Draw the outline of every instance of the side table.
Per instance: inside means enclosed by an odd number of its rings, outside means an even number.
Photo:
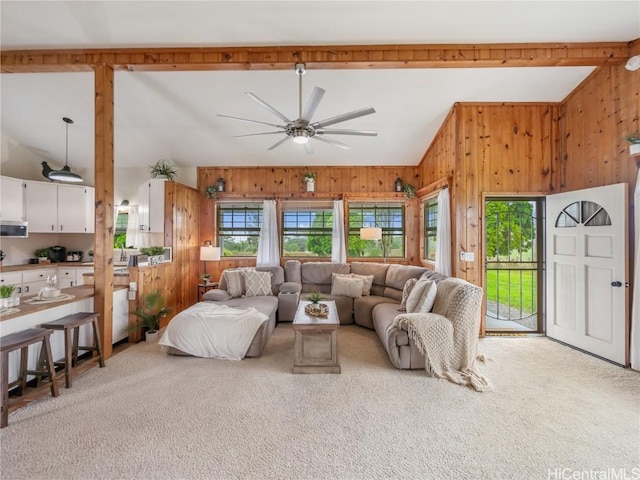
[[[204,284],[199,284],[197,285],[198,289],[198,301],[202,301],[203,294],[212,289],[217,289],[219,284],[217,283],[219,282],[210,282],[212,283]]]

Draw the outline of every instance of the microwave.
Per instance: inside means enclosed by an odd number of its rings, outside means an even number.
[[[0,220],[0,237],[27,238],[28,236],[28,222],[14,221]]]

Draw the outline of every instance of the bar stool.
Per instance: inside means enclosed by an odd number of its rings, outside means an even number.
[[[57,384],[55,380],[55,372],[50,343],[51,330],[40,328],[33,328],[0,337],[0,345],[2,369],[2,412],[0,429],[8,426],[8,393],[10,388],[20,384],[20,394],[23,395],[26,387],[27,375],[35,375],[39,381],[40,377],[49,377],[52,397],[58,397]],[[28,370],[28,352],[29,346],[38,343],[42,343],[40,359],[45,361],[38,362],[47,370]],[[21,349],[20,370],[20,377],[13,382],[9,383],[9,371],[8,367],[9,353]]]
[[[78,312],[47,323],[42,324],[41,327],[53,330],[59,330],[64,331],[65,339],[65,356],[64,360],[54,362],[54,365],[63,367],[65,372],[65,387],[70,389],[72,385],[73,367],[77,366],[78,356],[78,351],[96,351],[98,355],[99,364],[101,368],[105,366],[102,350],[97,319],[100,313],[90,312]],[[79,327],[86,324],[91,324],[93,331],[94,346],[78,346]],[[70,335],[73,330],[73,341]]]

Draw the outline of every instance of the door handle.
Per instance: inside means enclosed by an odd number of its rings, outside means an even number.
[[[622,282],[618,281],[613,281],[612,283],[611,281],[611,286],[616,287],[620,287],[622,286]]]

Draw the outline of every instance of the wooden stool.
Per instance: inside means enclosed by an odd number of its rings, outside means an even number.
[[[0,428],[5,428],[8,424],[8,395],[9,389],[20,384],[20,394],[23,395],[26,387],[27,375],[35,375],[38,379],[41,377],[48,377],[51,384],[51,393],[53,397],[58,397],[58,391],[55,379],[55,373],[49,336],[54,332],[50,330],[42,328],[33,328],[14,333],[0,338],[0,345],[2,369],[2,411]],[[30,345],[34,344],[42,342],[41,359],[45,359],[40,364],[46,367],[46,370],[28,370],[28,349]],[[9,353],[21,348],[20,371],[20,375],[18,379],[10,383],[8,382],[9,374],[8,367]]]
[[[63,330],[65,335],[65,356],[64,360],[54,362],[54,365],[63,366],[65,373],[65,384],[66,388],[71,388],[72,384],[72,370],[77,364],[78,351],[96,351],[98,355],[99,364],[101,368],[105,366],[103,356],[97,319],[100,313],[88,312],[80,312],[69,315],[53,321],[42,324],[41,327],[53,330]],[[79,327],[88,323],[92,324],[94,344],[93,346],[78,346]],[[73,329],[73,342],[70,334]]]

